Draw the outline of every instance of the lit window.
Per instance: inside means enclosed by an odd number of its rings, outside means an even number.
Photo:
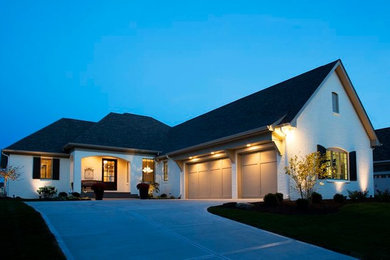
[[[169,162],[165,161],[163,163],[163,179],[164,181],[168,181],[168,163]]]
[[[143,159],[142,162],[142,178],[143,182],[147,182],[152,183],[154,182],[154,160],[152,159]]]
[[[337,149],[328,149],[326,152],[327,164],[328,162],[327,174],[326,178],[330,179],[343,180],[348,180],[348,158],[347,153],[341,150]]]
[[[51,179],[52,177],[52,159],[42,158],[41,159],[40,176],[41,179]]]
[[[334,92],[332,92],[332,102],[333,112],[335,113],[339,113],[339,101],[338,94]]]

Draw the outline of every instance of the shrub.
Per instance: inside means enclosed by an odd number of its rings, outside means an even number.
[[[51,198],[56,195],[57,191],[55,187],[53,186],[43,186],[45,187],[40,187],[37,191],[40,196],[41,197],[42,197],[46,199],[47,198]]]
[[[159,196],[159,197],[163,199],[164,199],[168,198],[167,194],[164,193]]]
[[[346,197],[343,195],[339,193],[337,193],[333,196],[333,200],[338,203],[342,203],[344,202]]]
[[[316,192],[313,192],[311,195],[311,199],[312,203],[321,203],[322,201],[322,195]]]
[[[73,197],[80,198],[80,193],[76,192],[73,192],[71,193]]]
[[[276,196],[279,203],[280,205],[283,201],[283,194],[281,193],[275,193]]]
[[[305,210],[307,209],[309,204],[309,200],[300,198],[300,199],[297,200],[296,203],[297,208],[301,210]]]
[[[367,198],[368,192],[367,190],[362,192],[363,191],[349,191],[348,189],[347,193],[348,191],[348,197],[353,201],[362,201],[366,199]]]
[[[99,182],[95,183],[91,186],[91,188],[94,192],[96,201],[97,200],[101,200],[103,199],[105,186],[103,183]]]
[[[278,204],[278,199],[277,195],[272,193],[269,193],[264,196],[264,204],[267,206],[274,207],[278,205],[279,203]]]
[[[384,190],[386,191],[382,192],[378,190],[377,189],[377,193],[375,195],[375,200],[379,201],[380,202],[390,202],[390,194],[389,190]]]
[[[172,195],[168,198],[171,199],[176,199],[176,197]],[[177,198],[180,199],[180,198],[181,197]]]
[[[235,208],[237,204],[237,202],[226,202],[228,203],[224,203],[223,202],[222,207],[231,208]]]
[[[65,192],[60,192],[58,195],[59,198],[67,198],[68,194]]]

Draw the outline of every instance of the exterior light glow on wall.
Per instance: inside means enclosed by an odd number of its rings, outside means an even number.
[[[249,147],[252,145],[250,144],[245,145],[248,147]]]

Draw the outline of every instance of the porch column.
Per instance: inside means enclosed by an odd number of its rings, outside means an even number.
[[[81,156],[75,150],[73,157],[73,192],[76,192],[81,193],[81,170],[82,172],[81,165]]]

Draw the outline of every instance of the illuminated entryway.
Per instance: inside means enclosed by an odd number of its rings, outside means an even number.
[[[82,190],[86,192],[91,192],[91,187],[94,183],[101,182],[105,184],[105,189],[108,191],[126,192],[130,192],[130,163],[123,159],[114,157],[106,156],[91,156],[82,158],[81,163],[81,177]]]

